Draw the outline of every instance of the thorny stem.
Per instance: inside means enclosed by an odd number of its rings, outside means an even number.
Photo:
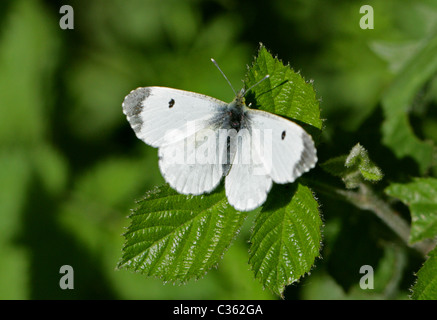
[[[320,192],[349,202],[358,208],[364,210],[369,210],[376,214],[391,230],[395,232],[400,239],[408,246],[416,250],[425,256],[434,247],[435,243],[432,241],[424,241],[413,244],[409,244],[410,227],[408,223],[394,210],[386,202],[376,195],[370,187],[361,183],[357,191],[339,189],[315,181],[311,181],[311,184]]]

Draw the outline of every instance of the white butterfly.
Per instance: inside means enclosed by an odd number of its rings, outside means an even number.
[[[126,96],[122,105],[124,113],[137,137],[151,146],[158,148],[160,170],[163,176],[173,189],[183,194],[199,195],[213,191],[219,184],[224,175],[227,200],[238,211],[251,211],[264,203],[272,186],[272,182],[283,184],[290,183],[315,166],[317,158],[313,140],[299,125],[282,117],[266,112],[248,108],[245,104],[244,95],[248,90],[241,90],[230,104],[208,96],[192,92],[163,87],[142,87],[134,90]]]

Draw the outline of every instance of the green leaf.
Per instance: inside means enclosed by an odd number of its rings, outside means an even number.
[[[403,68],[399,74],[385,93],[382,102],[385,119],[382,126],[383,143],[391,149],[398,158],[409,157],[413,158],[419,166],[421,173],[424,173],[430,166],[432,162],[433,148],[432,143],[419,140],[415,135],[410,124],[408,117],[408,112],[417,92],[437,71],[437,31],[425,41],[426,43],[418,52]]]
[[[409,241],[412,243],[437,236],[437,179],[431,178],[415,178],[412,182],[405,184],[394,183],[384,190],[389,195],[398,198],[410,208],[412,219],[411,231]]]
[[[358,143],[351,150],[349,154],[330,159],[321,165],[324,170],[335,176],[341,177],[348,189],[355,188],[365,181],[375,182],[380,181],[383,177],[383,173],[369,158],[367,150]]]
[[[411,298],[417,300],[437,300],[437,248],[435,248],[429,253],[429,257],[417,274],[417,281],[412,289],[412,293]]]
[[[315,258],[319,256],[322,223],[318,209],[318,204],[309,188],[300,184],[275,186],[270,197],[255,221],[255,226],[250,240],[251,244],[249,262],[257,278],[267,287],[277,294],[282,296],[285,286],[299,280],[305,273],[309,272],[314,262]]]
[[[345,166],[350,169],[357,168],[360,172],[364,179],[368,181],[378,181],[382,179],[383,175],[381,171],[369,158],[367,150],[366,150],[359,143],[351,149],[350,153],[346,159]]]
[[[124,236],[126,240],[123,250],[123,256],[117,267],[135,270],[150,276],[155,276],[161,278],[165,281],[184,282],[192,278],[200,278],[211,268],[216,265],[239,231],[247,215],[247,214],[235,211],[227,202],[223,189],[206,196],[193,196],[181,195],[167,186],[163,186],[148,193],[144,199],[138,202],[138,206],[130,216],[132,222]]]
[[[291,185],[275,186],[271,191],[267,201],[256,219],[253,234],[251,238],[250,257],[249,262],[257,278],[267,287],[277,294],[282,295],[285,286],[298,280],[311,269],[315,259],[319,254],[322,222],[319,215],[318,204],[310,190],[298,182]],[[254,107],[289,118],[303,126],[311,134],[317,137],[322,127],[320,116],[319,104],[312,84],[306,81],[297,73],[269,53],[262,44],[257,56],[246,77],[245,86],[249,88],[260,81],[268,74],[269,78],[253,88],[248,93],[248,101],[252,102]]]
[[[248,92],[248,96],[253,98],[255,107],[273,113],[296,120],[305,124],[310,125],[318,129],[322,129],[322,121],[320,118],[319,101],[317,99],[312,83],[306,81],[297,73],[292,70],[289,65],[285,65],[279,60],[271,55],[264,46],[261,45],[257,56],[253,64],[248,71],[245,82],[247,89],[262,79],[267,75],[271,76]]]

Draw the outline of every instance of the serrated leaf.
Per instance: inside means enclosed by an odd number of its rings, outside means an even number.
[[[277,294],[282,296],[285,286],[297,281],[305,274],[309,272],[316,258],[319,254],[321,238],[321,229],[322,223],[318,209],[318,204],[309,188],[300,184],[295,185],[275,186],[271,196],[256,219],[254,229],[251,238],[250,255],[249,262],[257,278],[267,287]]]
[[[318,204],[310,190],[297,182],[292,185],[274,186],[263,209],[256,219],[253,233],[251,238],[250,257],[249,262],[257,278],[267,287],[277,294],[282,295],[285,286],[298,280],[311,269],[315,259],[319,254],[321,235],[320,228],[322,224],[318,209]],[[322,121],[320,117],[319,102],[316,97],[312,84],[307,82],[297,73],[269,53],[265,47],[261,45],[257,56],[252,66],[248,71],[245,83],[246,89],[256,84],[268,74],[269,78],[253,88],[248,94],[248,101],[253,100],[254,107],[286,117],[301,124],[312,135],[319,134],[322,127]]]
[[[385,119],[382,126],[383,143],[391,149],[398,158],[409,157],[413,158],[419,166],[421,173],[424,173],[432,163],[433,147],[432,143],[419,140],[414,133],[410,124],[408,117],[408,112],[416,94],[421,87],[437,72],[437,30],[432,37],[427,38],[425,43],[415,56],[411,58],[403,68],[385,93],[382,101],[382,105]]]
[[[437,248],[435,248],[429,253],[429,257],[417,274],[417,281],[412,289],[412,293],[411,298],[417,300],[437,300]]]
[[[179,194],[168,186],[163,186],[148,193],[144,199],[138,202],[138,207],[130,214],[131,224],[124,235],[126,240],[123,250],[123,255],[118,267],[135,270],[150,276],[155,276],[161,278],[165,281],[184,282],[192,278],[198,278],[202,276],[211,268],[216,265],[239,231],[247,215],[234,210],[227,202],[223,189],[206,196],[190,196]]]
[[[367,150],[358,143],[351,150],[349,154],[330,159],[321,165],[323,169],[331,174],[342,178],[347,188],[356,188],[361,183],[365,181],[375,182],[380,181],[383,177],[383,173],[369,158]]]
[[[412,222],[409,242],[412,243],[437,236],[437,179],[431,178],[416,178],[412,182],[404,184],[394,183],[384,190],[389,195],[398,198],[410,208],[411,218]]]
[[[279,60],[271,55],[264,46],[261,45],[257,56],[253,64],[247,74],[245,84],[247,88],[257,83],[268,74],[269,78],[253,88],[248,94],[250,97],[252,93],[254,97],[255,106],[263,110],[296,120],[314,127],[318,129],[322,129],[322,121],[320,118],[319,101],[317,100],[313,85],[301,77],[301,75],[293,71],[290,67],[285,65]]]

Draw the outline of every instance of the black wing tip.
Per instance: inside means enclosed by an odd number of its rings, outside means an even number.
[[[123,112],[128,116],[133,116],[137,115],[141,112],[142,106],[142,102],[149,97],[150,93],[150,88],[145,87],[141,87],[131,91],[124,99],[123,103],[122,104]]]
[[[123,113],[125,114],[132,128],[136,134],[138,134],[143,124],[143,121],[140,115],[143,109],[143,103],[150,95],[150,88],[145,87],[141,87],[131,91],[125,98],[122,104]]]
[[[303,149],[300,158],[298,162],[294,168],[293,176],[295,177],[294,181],[295,180],[305,173],[309,171],[315,167],[318,160],[317,156],[317,152],[315,147],[314,142],[311,136],[304,131],[301,136],[303,141]]]

